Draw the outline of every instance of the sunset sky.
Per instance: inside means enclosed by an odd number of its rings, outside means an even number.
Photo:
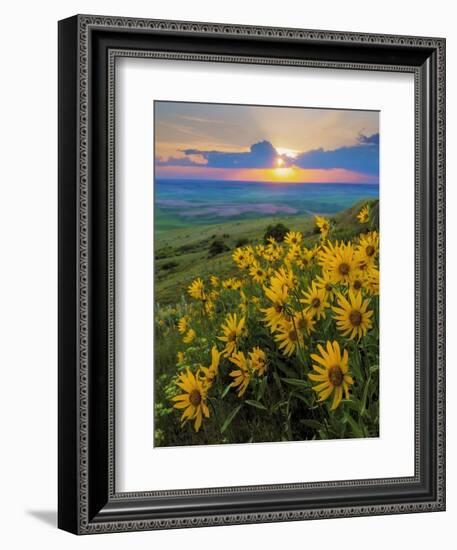
[[[208,104],[156,101],[155,106],[155,177],[162,179],[181,179],[255,181],[282,183],[306,182],[327,183],[379,183],[379,113],[374,111],[356,111],[216,104]]]

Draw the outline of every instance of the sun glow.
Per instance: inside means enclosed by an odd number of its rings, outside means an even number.
[[[270,171],[272,176],[271,181],[280,183],[282,181],[289,181],[293,178],[294,174],[294,169],[290,167],[283,167],[284,161],[276,168]]]
[[[287,148],[277,147],[276,146],[276,151],[281,155],[285,155],[291,158],[295,158],[299,153],[299,151]]]

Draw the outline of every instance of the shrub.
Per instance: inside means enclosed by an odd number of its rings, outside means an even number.
[[[170,261],[165,263],[160,267],[165,270],[169,270],[179,266],[179,263],[178,263],[174,261]]]
[[[281,223],[277,223],[276,225],[269,225],[266,230],[264,237],[265,244],[268,242],[268,238],[273,237],[277,242],[281,242],[284,240],[285,236],[289,231],[289,230],[285,225]]]
[[[215,239],[211,244],[209,248],[209,257],[213,257],[224,252],[229,250],[229,248],[222,239]]]
[[[249,239],[245,238],[239,238],[236,243],[235,246],[236,247],[242,247],[247,245],[248,243],[249,245]]]

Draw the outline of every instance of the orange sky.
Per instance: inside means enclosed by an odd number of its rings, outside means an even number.
[[[343,169],[327,169],[323,170],[315,169],[304,169],[295,167],[267,169],[252,169],[214,168],[191,166],[160,166],[160,177],[170,179],[197,179],[203,175],[206,179],[253,182],[290,183],[336,183],[340,182],[353,183],[377,183],[378,179],[376,176],[351,171]]]

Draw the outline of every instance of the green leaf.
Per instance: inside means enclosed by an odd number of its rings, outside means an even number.
[[[297,398],[303,402],[308,407],[309,407],[309,403],[307,398],[303,395],[294,391],[293,391],[291,395],[296,398]]]
[[[280,377],[278,376],[276,372],[273,372],[273,377],[277,386],[279,390],[282,390],[282,386]]]
[[[257,401],[253,400],[245,400],[245,403],[253,407],[263,410],[267,410],[267,409],[264,405]]]
[[[279,401],[273,405],[272,410],[273,413],[280,409],[282,407],[287,405],[287,401]]]
[[[353,432],[356,437],[364,437],[364,433],[349,413],[346,413],[343,418],[343,422],[347,422],[350,425]]]
[[[290,385],[295,386],[308,388],[309,387],[309,383],[308,381],[294,378],[281,378],[282,381]]]
[[[258,385],[257,396],[257,400],[260,401],[263,397],[264,396],[267,385],[267,376],[263,376]]]
[[[234,419],[242,407],[242,405],[237,405],[239,406],[235,407],[226,419],[223,424],[220,430],[221,434],[225,432],[225,431]]]
[[[224,389],[221,395],[221,398],[222,400],[229,391],[231,387],[231,384],[233,383],[231,383],[227,385]]]
[[[366,410],[366,405],[368,393],[369,385],[370,387],[371,378],[370,375],[365,385],[362,396],[360,407],[360,415],[362,416],[365,414]]]
[[[278,361],[277,363],[277,367],[288,377],[290,378],[294,378],[295,377],[297,373],[292,369],[284,364]]]
[[[350,400],[342,400],[342,403],[346,405],[348,408],[357,412],[359,412],[359,405],[354,400],[348,399]]]
[[[318,430],[322,430],[323,427],[321,423],[318,421],[311,419],[301,419],[300,422],[302,424],[313,429]]]

